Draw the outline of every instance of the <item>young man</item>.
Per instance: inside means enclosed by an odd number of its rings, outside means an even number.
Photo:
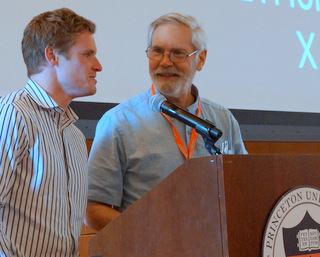
[[[39,14],[29,23],[25,29],[22,42],[22,51],[28,74],[29,80],[23,89],[4,96],[0,100],[0,237],[0,256],[78,256],[79,240],[86,207],[87,185],[87,152],[84,136],[73,124],[78,118],[68,105],[74,98],[95,94],[96,90],[96,74],[101,71],[102,67],[96,57],[97,50],[93,36],[96,27],[94,23],[78,15],[69,9],[65,8]]]
[[[179,166],[187,159],[211,155],[206,150],[203,138],[197,135],[193,129],[178,121],[151,110],[149,101],[152,95],[161,94],[173,103],[204,119],[211,120],[223,133],[222,137],[217,141],[217,147],[222,148],[222,143],[227,142],[230,154],[246,154],[238,123],[229,110],[206,99],[199,96],[198,89],[192,84],[196,71],[200,71],[205,63],[207,51],[205,33],[193,17],[174,13],[162,16],[150,25],[149,36],[149,44],[146,52],[149,59],[149,71],[153,84],[149,90],[117,106],[106,113],[99,122],[97,128],[89,159],[89,185],[88,206],[86,216],[87,225],[97,230],[102,228]]]

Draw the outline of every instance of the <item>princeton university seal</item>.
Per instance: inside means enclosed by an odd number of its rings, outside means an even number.
[[[262,257],[320,257],[320,192],[318,188],[307,186],[301,186],[293,189],[286,193],[277,203],[270,215],[265,230],[262,248]]]

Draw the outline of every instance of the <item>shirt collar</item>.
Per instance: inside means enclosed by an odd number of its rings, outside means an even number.
[[[199,92],[196,86],[192,84],[191,91],[192,95],[195,97],[196,101],[194,103],[187,107],[187,110],[192,113],[196,113],[196,112],[198,108],[198,102],[200,101]],[[156,94],[160,94],[160,93],[154,85],[154,89]]]
[[[192,104],[186,108],[189,112],[195,114],[197,112],[198,106],[198,102],[200,101],[199,92],[196,86],[194,85],[192,85],[191,92],[194,97],[195,97],[196,101]]]
[[[34,101],[40,106],[46,109],[51,109],[58,113],[62,114],[65,112],[68,117],[72,120],[75,121],[79,119],[77,115],[74,112],[68,105],[67,110],[65,110],[57,104],[47,92],[37,84],[34,80],[30,79],[29,79],[25,87],[25,89],[29,94]]]

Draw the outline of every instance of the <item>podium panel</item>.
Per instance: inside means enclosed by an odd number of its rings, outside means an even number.
[[[177,257],[212,256],[223,256],[222,239],[222,229],[220,219],[220,204],[218,180],[216,157],[203,159],[195,159],[190,162],[187,162],[176,170],[156,186],[152,190],[121,214],[118,218],[109,224],[92,239],[89,244],[89,256],[136,257],[156,257],[173,256]]]
[[[222,157],[223,159],[223,166],[227,220],[228,233],[228,248],[230,257],[261,256],[262,244],[264,231],[270,214],[278,201],[286,192],[297,186],[306,185],[312,186],[320,188],[320,155],[249,155],[245,156],[237,155],[226,155]]]
[[[94,237],[89,243],[89,256],[127,257],[173,257],[215,256],[246,257],[261,256],[261,248],[264,230],[270,213],[278,200],[285,192],[299,185],[307,185],[320,187],[320,155],[219,155],[188,160],[138,201],[121,214],[118,218],[109,224]]]

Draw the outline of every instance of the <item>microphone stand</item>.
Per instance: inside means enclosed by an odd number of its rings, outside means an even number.
[[[207,130],[202,126],[200,126],[196,123],[192,124],[193,126],[191,127],[195,128],[196,132],[202,136],[205,143],[205,146],[208,151],[211,155],[217,155],[221,154],[221,152],[219,148],[215,146],[215,144],[220,137],[222,136],[222,132],[214,126],[214,124],[208,120],[204,121],[213,126]],[[187,122],[185,123],[189,125]]]
[[[220,149],[214,145],[215,143],[216,142],[202,135],[203,138],[205,143],[205,146],[208,151],[211,155],[217,155],[221,154]]]
[[[195,128],[196,132],[202,136],[205,143],[205,146],[208,151],[211,155],[217,155],[221,154],[220,150],[219,148],[215,146],[216,141],[222,136],[222,132],[219,130],[220,133],[216,134],[217,133],[211,133],[210,134],[211,130],[209,130],[209,133],[201,127],[196,125],[194,128]],[[209,121],[206,122],[208,122],[211,124],[213,124]]]

